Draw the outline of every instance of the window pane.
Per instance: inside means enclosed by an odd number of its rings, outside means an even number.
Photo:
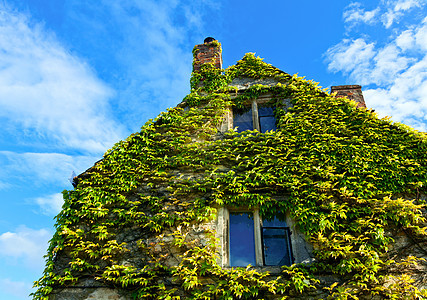
[[[285,228],[272,228],[274,227],[266,228],[264,226],[263,231],[264,262],[266,266],[271,266],[276,265],[280,266],[284,265],[288,265],[288,266],[292,264],[290,250],[290,246],[289,231]]]
[[[268,131],[273,131],[277,130],[275,117],[260,117],[260,129],[262,133],[264,133]]]
[[[260,117],[273,116],[274,118],[274,111],[273,107],[270,107],[258,106],[258,113]]]
[[[260,123],[260,129],[262,133],[264,133],[271,130],[276,130],[276,120],[274,115],[274,111],[272,107],[258,107],[258,112]]]
[[[237,111],[234,111],[233,114],[234,115],[233,124],[234,127],[238,127],[236,132],[241,132],[247,130],[252,130],[254,129],[253,124],[252,113],[252,109],[249,109],[251,110],[239,114]]]
[[[269,220],[263,219],[262,223],[263,227],[288,227],[286,221],[283,221],[279,219],[275,216],[272,220]],[[284,216],[281,217],[284,218]]]
[[[230,213],[229,222],[230,220],[230,238],[229,242],[230,246],[230,266],[246,266],[249,264],[254,265],[256,264],[255,257],[254,229],[254,222],[253,218],[252,213]]]

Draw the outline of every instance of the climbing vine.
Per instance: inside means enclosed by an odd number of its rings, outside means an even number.
[[[333,97],[312,82],[283,72],[249,53],[240,62],[224,71],[205,63],[191,78],[191,92],[180,105],[147,122],[139,132],[118,143],[88,171],[80,175],[75,189],[63,192],[65,201],[62,211],[56,218],[56,232],[50,243],[43,277],[34,284],[38,289],[33,295],[34,299],[46,299],[55,290],[77,285],[82,279],[128,291],[136,299],[262,299],[277,296],[293,298],[308,292],[314,295],[329,294],[330,298],[355,299],[377,295],[389,299],[427,297],[426,291],[417,289],[408,271],[423,261],[413,256],[394,258],[388,254],[394,243],[394,233],[403,232],[415,240],[426,242],[424,201],[418,196],[427,192],[427,140],[424,134],[385,119],[381,119],[372,111],[361,109],[347,99]],[[314,248],[315,264],[283,267],[281,274],[271,274],[255,268],[222,268],[217,264],[218,247],[213,230],[206,227],[198,236],[193,233],[195,228],[214,222],[220,206],[257,208],[265,219],[287,211]],[[219,136],[218,130],[228,109],[242,109],[250,100],[266,93],[273,95],[268,104],[275,107],[278,131],[263,133],[252,131],[238,133],[230,130]],[[240,76],[258,79],[272,78],[277,82],[273,85],[255,84],[241,94],[229,84]],[[321,282],[323,273],[337,278],[331,285]],[[284,104],[284,99],[291,99],[292,108]]]

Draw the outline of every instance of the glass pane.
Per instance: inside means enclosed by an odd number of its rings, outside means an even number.
[[[258,107],[258,112],[260,123],[260,129],[262,133],[264,133],[271,130],[276,130],[276,120],[274,115],[274,111],[272,107]]]
[[[262,224],[264,228],[265,227],[288,227],[286,221],[279,220],[277,217],[273,217],[275,218],[271,220],[263,220]]]
[[[274,111],[273,107],[265,107],[259,106],[258,109],[258,115],[261,117],[273,116],[274,118]]]
[[[262,133],[264,133],[268,131],[273,131],[277,130],[275,117],[260,117],[260,129]]]
[[[269,266],[278,265],[276,266],[288,265],[288,266],[292,264],[291,259],[290,248],[289,231],[285,228],[263,228],[263,237],[264,257],[264,261],[265,265]]]
[[[244,267],[250,264],[254,266],[256,264],[255,257],[254,229],[254,222],[253,218],[252,213],[230,213],[229,221],[230,223],[230,238],[229,242],[230,248],[230,266],[240,266]]]
[[[254,129],[253,124],[252,113],[252,109],[249,110],[240,114],[234,110],[233,115],[234,115],[233,124],[234,127],[238,127],[236,132],[241,132],[247,130],[252,130]]]

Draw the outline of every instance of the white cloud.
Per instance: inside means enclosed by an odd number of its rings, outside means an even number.
[[[403,51],[408,50],[414,47],[415,43],[415,40],[413,32],[411,29],[403,31],[395,40],[397,46],[401,48]]]
[[[24,265],[28,267],[40,270],[44,264],[44,255],[48,246],[48,242],[52,235],[53,234],[49,231],[45,229],[34,230],[23,225],[18,227],[15,232],[6,232],[0,235],[0,254],[2,259],[8,263],[19,263],[20,266]]]
[[[427,83],[427,55],[415,63],[410,67],[396,77],[393,83],[389,89],[394,96],[402,99],[407,98],[413,98],[417,99],[423,95],[421,88]]]
[[[329,61],[328,68],[331,71],[336,72],[340,71],[347,74],[350,73],[350,76],[364,81],[364,78],[370,74],[368,74],[371,63],[376,54],[374,50],[375,46],[374,43],[368,43],[362,38],[354,40],[344,39],[343,41],[327,50],[326,56]],[[364,85],[364,82],[360,83]]]
[[[362,37],[351,39],[344,39],[339,43],[327,50],[325,54],[329,70],[333,72],[341,72],[348,76],[351,83],[368,86],[364,89],[364,97],[368,107],[373,107],[382,117],[391,115],[393,120],[404,123],[422,131],[427,131],[427,18],[416,23],[415,21],[405,27],[395,28],[389,32],[387,42],[372,41],[366,32]],[[402,12],[421,5],[416,1],[391,1],[386,3],[393,12]]]
[[[76,1],[74,9],[81,11],[79,8],[84,6],[84,11],[99,12],[109,17],[109,23],[114,24],[115,35],[120,36],[120,41],[116,44],[117,50],[113,57],[122,68],[121,81],[117,82],[120,86],[117,96],[119,109],[125,113],[128,123],[139,128],[142,120],[155,117],[157,113],[180,102],[190,90],[189,78],[191,73],[192,63],[192,56],[191,51],[195,42],[202,43],[204,37],[203,18],[208,14],[213,14],[218,4],[213,1],[146,0],[148,1],[126,0],[124,1],[102,1],[89,5],[87,1]],[[92,14],[88,13],[87,15],[76,15],[72,16],[79,22],[83,19],[89,30],[107,25],[93,24],[90,19]]]
[[[9,188],[11,185],[8,183],[0,181],[0,190],[3,190]]]
[[[405,11],[415,7],[421,7],[422,5],[422,1],[420,0],[399,0],[395,2],[394,10],[397,11]]]
[[[423,26],[417,29],[416,33],[414,35],[415,40],[418,47],[422,50],[426,51],[427,49],[427,16],[423,21]]]
[[[356,24],[360,22],[370,24],[372,24],[376,22],[376,18],[381,8],[377,8],[373,10],[367,11],[362,8],[361,9],[361,4],[357,2],[355,2],[346,7],[343,14],[344,21],[348,23],[351,23],[351,26],[355,26]]]
[[[35,198],[34,201],[40,208],[42,212],[43,213],[47,215],[57,215],[61,210],[63,203],[64,203],[63,199],[63,195],[60,193],[56,193],[54,194],[42,197]]]
[[[32,285],[30,283],[21,281],[14,281],[8,278],[3,278],[5,279],[0,279],[0,290],[4,293],[17,297],[25,299],[28,299],[29,295],[31,292]]]
[[[400,50],[393,44],[389,44],[384,47],[377,52],[374,59],[374,65],[370,68],[369,72],[369,77],[365,81],[369,84],[375,83],[376,84],[387,84],[391,83],[398,74],[403,70],[407,68],[409,64],[413,59],[401,55]],[[359,82],[363,78],[358,78]]]
[[[84,62],[70,53],[58,42],[54,36],[46,31],[42,25],[32,22],[30,18],[0,5],[0,116],[8,120],[11,128],[7,129],[12,136],[23,130],[33,138],[53,141],[52,145],[56,144],[86,151],[95,152],[103,152],[119,139],[122,133],[119,125],[110,120],[110,116],[108,100],[113,96],[113,91],[97,78],[93,70]]]
[[[377,89],[368,89],[363,91],[364,97],[369,107],[373,107],[380,117],[392,116],[394,121],[403,123],[421,131],[427,131],[426,121],[427,110],[425,104],[424,106],[420,105],[419,101],[408,99],[408,100],[399,98],[394,95],[393,92],[386,89],[379,88]]]
[[[329,61],[328,70],[335,72],[342,72],[349,75],[351,79],[363,85],[368,84],[387,84],[393,81],[396,75],[401,71],[407,68],[412,59],[407,57],[401,56],[401,50],[393,44],[386,45],[385,47],[378,49],[375,44],[366,42],[363,38],[353,40],[346,39],[328,50],[326,54]]]
[[[387,28],[389,28],[403,16],[405,12],[417,7],[421,7],[426,3],[422,0],[383,0],[387,11],[382,14],[382,18],[383,25]]]
[[[365,9],[360,2],[352,2],[343,10],[343,18],[345,23],[347,23],[347,29],[351,30],[357,25],[361,23],[372,25],[376,25],[380,20],[383,25],[387,29],[400,22],[401,19],[409,12],[421,8],[426,4],[426,0],[377,0],[368,4],[376,5],[375,9],[367,10]]]
[[[386,28],[390,28],[393,24],[399,17],[403,15],[401,12],[396,12],[392,10],[388,10],[387,12],[383,14],[381,18],[382,22],[385,27]]]
[[[22,181],[33,184],[38,185],[60,184],[71,187],[68,179],[74,170],[77,174],[81,173],[93,165],[99,158],[94,156],[73,156],[57,153],[18,153],[7,151],[0,151],[0,164],[3,166],[0,169],[0,178],[7,178],[8,181],[3,183],[5,188],[15,185],[18,181]]]

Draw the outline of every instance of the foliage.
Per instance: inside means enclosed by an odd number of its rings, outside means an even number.
[[[191,81],[192,90],[181,106],[169,110],[143,126],[141,131],[118,143],[97,163],[79,178],[78,186],[73,191],[64,191],[64,206],[56,221],[56,231],[46,256],[47,264],[43,277],[35,283],[34,299],[46,299],[54,288],[74,285],[82,278],[92,278],[100,282],[132,291],[136,299],[176,299],[185,298],[204,299],[267,298],[273,295],[285,297],[319,289],[319,274],[331,274],[343,279],[328,287],[331,298],[352,299],[377,295],[391,299],[424,297],[425,291],[418,290],[409,275],[398,266],[417,263],[417,258],[396,262],[387,254],[393,242],[392,232],[403,231],[418,239],[425,238],[423,201],[403,199],[398,196],[426,193],[427,179],[427,140],[424,135],[386,119],[380,119],[371,111],[357,108],[350,100],[330,96],[310,81],[284,73],[249,53],[241,61],[223,72],[208,64],[202,66],[200,73],[193,73]],[[316,263],[309,266],[299,265],[284,268],[280,276],[250,268],[222,269],[216,262],[217,244],[212,232],[204,233],[209,241],[206,245],[190,234],[192,227],[214,220],[216,213],[216,206],[257,207],[266,219],[286,210],[315,248]],[[228,109],[244,107],[247,102],[264,93],[271,93],[273,98],[268,104],[276,107],[278,131],[262,134],[256,131],[240,133],[229,131],[218,139],[218,129]],[[277,85],[255,85],[237,96],[229,85],[235,77],[275,78]],[[172,253],[179,253],[176,267],[165,263]],[[139,261],[132,260],[127,254],[136,247],[141,254]],[[66,270],[57,268],[60,259],[67,261]],[[288,109],[283,99],[292,99],[293,107]],[[125,240],[124,233],[135,236],[135,240]]]

